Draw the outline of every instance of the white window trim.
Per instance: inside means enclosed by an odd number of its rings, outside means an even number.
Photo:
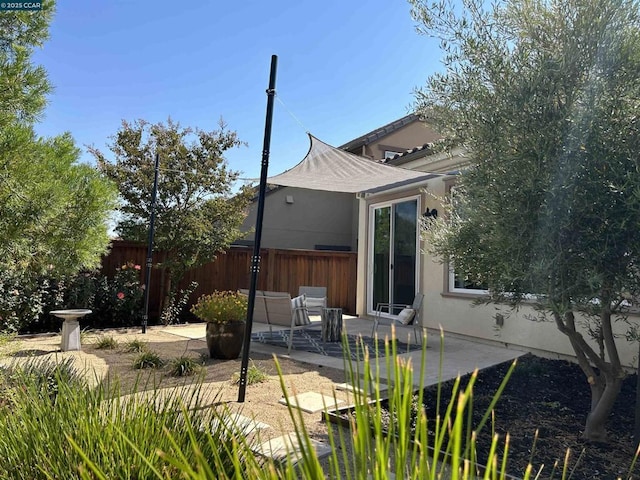
[[[448,267],[448,272],[447,276],[448,280],[448,286],[447,291],[450,293],[458,293],[478,295],[488,295],[489,291],[485,289],[477,288],[461,288],[455,286],[455,273],[453,265],[450,263]]]

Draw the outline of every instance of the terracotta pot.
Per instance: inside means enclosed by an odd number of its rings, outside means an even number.
[[[245,321],[232,321],[232,322],[221,324],[209,322],[206,328],[206,339],[209,352],[210,358],[223,359],[235,359],[239,357],[243,344],[245,328]]]

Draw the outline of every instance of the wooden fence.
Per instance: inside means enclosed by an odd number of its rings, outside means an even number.
[[[276,291],[288,292],[293,296],[297,295],[299,285],[327,286],[328,306],[342,308],[345,313],[355,314],[357,254],[353,252],[302,250],[262,249],[260,270],[258,278],[258,289]],[[245,247],[232,247],[226,252],[219,255],[216,260],[188,272],[180,284],[182,289],[194,281],[198,283],[198,288],[190,298],[193,303],[200,295],[217,290],[235,290],[243,288],[248,289],[250,285],[250,271],[253,249]],[[147,245],[125,241],[114,241],[110,253],[102,259],[102,272],[110,277],[118,268],[130,261],[141,266],[141,281],[144,281]],[[150,301],[149,315],[151,319],[159,318],[160,272],[154,269],[151,276]],[[154,253],[154,264],[165,256],[161,253]]]

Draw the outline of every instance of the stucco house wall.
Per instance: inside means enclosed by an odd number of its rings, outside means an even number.
[[[568,358],[575,356],[567,337],[559,332],[550,317],[545,321],[534,321],[539,317],[531,306],[525,305],[515,311],[506,306],[492,304],[475,306],[474,301],[482,295],[449,291],[449,267],[428,253],[429,247],[423,238],[420,242],[419,280],[417,289],[425,295],[421,321],[424,326],[434,329],[442,328],[448,333],[469,337],[488,343],[498,343],[506,346],[525,349],[549,356]],[[419,187],[370,196],[362,196],[360,200],[359,233],[361,240],[358,252],[358,280],[357,313],[362,316],[371,316],[373,306],[366,303],[370,279],[370,266],[367,261],[370,244],[368,210],[372,204],[408,197],[420,193],[421,201],[419,212],[428,207],[442,211],[441,199],[446,195],[447,185],[456,180],[454,176],[444,176],[429,180]],[[627,342],[624,337],[628,325],[624,322],[619,321],[614,324],[620,356],[624,364],[630,367],[637,366],[638,345],[633,342]],[[640,322],[640,315],[631,315],[628,320],[635,323]],[[583,336],[598,350],[594,342],[590,340],[587,332],[583,328]]]
[[[346,248],[352,251],[356,250],[357,216],[357,202],[353,194],[320,191],[288,187],[271,190],[266,196],[261,243],[262,248],[303,249],[316,249],[329,246]],[[242,229],[247,231],[255,228],[257,208],[252,208],[245,219]],[[254,235],[253,231],[242,240],[253,241]]]

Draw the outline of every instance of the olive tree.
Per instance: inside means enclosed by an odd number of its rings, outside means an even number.
[[[154,159],[156,151],[161,159],[155,222],[155,248],[166,253],[166,258],[160,266],[162,270],[163,307],[167,305],[168,298],[178,286],[186,271],[213,260],[217,254],[226,250],[233,241],[242,236],[240,229],[252,191],[244,187],[234,192],[233,187],[240,173],[230,169],[224,157],[226,150],[242,145],[235,132],[228,130],[221,120],[218,130],[210,131],[182,127],[170,119],[165,123],[151,124],[143,120],[131,122],[124,121],[109,147],[113,155],[111,160],[96,148],[89,148],[97,161],[99,169],[118,185],[122,202],[117,231],[125,240],[146,241],[151,213],[151,199],[154,176]]]
[[[613,322],[627,318],[628,310],[637,304],[640,281],[640,31],[637,2],[622,0],[510,0],[488,7],[480,0],[463,0],[462,6],[446,1],[431,4],[422,0],[412,0],[412,12],[420,32],[441,39],[444,71],[432,75],[416,94],[416,108],[459,144],[467,146],[472,153],[472,166],[460,175],[454,209],[430,227],[431,252],[455,263],[455,268],[490,289],[486,301],[505,302],[515,307],[525,302],[533,304],[543,317],[552,319],[571,346],[591,388],[591,407],[582,436],[588,440],[606,439],[605,425],[624,378]]]

